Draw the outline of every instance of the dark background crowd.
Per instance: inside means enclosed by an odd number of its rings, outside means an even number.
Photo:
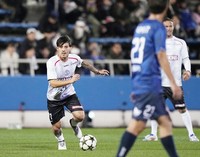
[[[148,11],[147,0],[0,0],[0,59],[8,61],[0,63],[1,75],[10,75],[10,66],[14,67],[14,73],[21,75],[30,74],[30,64],[24,63],[17,64],[17,63],[11,65],[11,61],[25,58],[31,60],[33,68],[36,74],[46,74],[46,68],[45,64],[38,64],[36,59],[47,59],[55,54],[55,40],[62,34],[67,34],[72,38],[73,44],[72,53],[76,53],[85,59],[90,59],[94,61],[108,59],[130,59],[129,55],[131,43],[131,38],[133,34],[134,30],[138,23],[148,16]],[[199,0],[170,0],[170,6],[166,16],[173,19],[175,27],[174,35],[183,39],[187,42],[189,48],[190,60],[196,60],[200,59],[200,4]],[[114,64],[114,69],[115,75],[129,75],[129,70],[128,65],[120,64]],[[200,65],[192,65],[193,70],[191,74],[195,75],[199,73]],[[108,66],[104,64],[98,64],[95,66],[100,66],[104,68],[108,68]],[[89,74],[86,70],[84,73]]]

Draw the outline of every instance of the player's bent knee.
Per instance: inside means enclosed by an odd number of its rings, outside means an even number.
[[[185,113],[186,112],[186,108],[181,108],[183,109],[178,109],[179,113]]]
[[[73,115],[76,121],[80,122],[83,121],[84,117],[85,119],[85,115],[83,111],[77,111],[73,112]]]
[[[61,124],[62,123],[58,122],[52,125],[52,129],[55,131],[59,131],[61,127]]]

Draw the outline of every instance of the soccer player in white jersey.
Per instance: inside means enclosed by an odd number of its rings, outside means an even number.
[[[177,85],[181,86],[182,88],[182,78],[183,80],[187,80],[190,78],[191,74],[191,65],[188,53],[188,49],[185,41],[181,39],[174,36],[173,35],[173,31],[174,27],[173,22],[171,19],[167,18],[163,21],[163,23],[166,28],[167,32],[166,47],[166,51],[170,65],[171,70],[175,78]],[[175,109],[177,109],[181,115],[181,116],[186,127],[188,132],[189,140],[193,142],[198,142],[199,140],[195,135],[193,131],[193,129],[190,115],[186,107],[185,103],[184,96],[179,100],[174,100],[172,96],[172,92],[170,88],[170,83],[165,73],[162,70],[162,85],[164,93],[164,98],[166,99],[168,98],[173,104]],[[157,135],[157,129],[158,125],[156,121],[152,120],[151,123],[151,134],[148,135],[144,137],[143,141],[156,141],[158,140]],[[183,64],[185,69],[181,79],[182,65]]]
[[[49,59],[47,62],[47,74],[48,84],[47,97],[47,101],[49,116],[50,121],[52,125],[52,130],[55,136],[58,141],[58,150],[63,150],[67,149],[65,140],[62,132],[61,119],[65,116],[64,107],[66,107],[68,111],[70,111],[73,117],[69,122],[77,138],[81,138],[82,134],[81,130],[77,124],[83,120],[85,116],[83,107],[80,103],[75,90],[73,84],[80,79],[80,75],[75,73],[76,67],[83,67],[88,69],[94,73],[98,75],[109,75],[109,71],[104,69],[100,70],[97,69],[87,61],[81,59],[78,55],[74,54],[70,54],[71,47],[71,39],[67,36],[62,36],[56,41],[57,49],[57,54]]]

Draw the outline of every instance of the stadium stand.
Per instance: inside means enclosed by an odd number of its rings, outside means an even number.
[[[24,39],[26,34],[26,30],[29,28],[37,28],[40,20],[43,15],[50,10],[47,6],[52,6],[48,4],[52,1],[40,0],[24,0],[22,5],[27,8],[28,12],[23,22],[14,22],[3,20],[6,17],[12,16],[13,13],[12,10],[0,8],[0,45],[1,49],[5,48],[7,44],[11,42],[17,43],[21,43]],[[95,37],[92,32],[94,27],[97,26],[95,22],[94,17],[92,22],[86,20],[90,19],[91,21],[91,15],[95,16],[96,14],[87,10],[85,12],[81,9],[85,9],[84,4],[79,1],[73,1],[76,5],[76,9],[80,9],[83,13],[80,18],[86,21],[90,29],[90,33],[88,39],[86,39],[85,47],[78,47],[83,53],[86,60],[88,55],[87,52],[87,44],[92,42],[96,42],[102,46],[102,50],[106,53],[107,50],[112,43],[118,43],[122,44],[124,50],[125,48],[125,53],[129,52],[131,40],[132,32],[128,35],[121,36],[118,34],[113,34],[113,32],[108,32],[108,35],[105,36],[106,33],[96,33],[100,35]],[[190,52],[190,58],[193,60],[199,60],[200,58],[199,52],[200,52],[199,46],[200,42],[200,37],[198,36],[192,38],[187,38],[185,39],[188,45]],[[99,31],[104,31],[107,29],[113,30],[116,29],[123,32],[123,30],[116,28],[114,24],[119,24],[120,20],[116,19],[113,24],[111,17],[97,22],[100,22],[100,26],[101,30]],[[71,35],[74,30],[75,23],[71,23],[67,22],[62,25],[61,26],[59,31],[62,32],[64,28],[64,33],[67,33]],[[192,10],[199,2],[198,0],[194,0],[188,1],[186,0],[188,4],[188,8]],[[193,66],[194,71],[193,72],[194,76],[199,68],[200,70],[200,66],[197,64]],[[123,1],[118,1],[125,4],[125,10],[129,2],[130,4],[129,0]],[[102,9],[102,4],[97,2],[97,12],[99,7]],[[115,13],[114,15],[107,12],[103,12],[113,16],[119,14]],[[139,0],[144,4],[145,0]],[[104,22],[111,22],[110,24],[106,23],[106,27]],[[114,1],[110,1],[110,2],[114,4]],[[112,27],[111,26],[112,23]]]

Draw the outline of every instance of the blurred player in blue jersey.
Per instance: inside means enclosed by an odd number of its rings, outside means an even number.
[[[145,129],[146,123],[148,119],[154,119],[158,122],[160,129],[160,136],[161,142],[170,157],[177,157],[178,155],[176,151],[175,146],[173,139],[172,132],[172,125],[171,120],[165,106],[165,102],[162,95],[161,78],[161,73],[160,68],[162,68],[166,74],[169,79],[174,99],[180,99],[182,96],[182,91],[180,87],[178,87],[172,74],[170,68],[169,63],[166,56],[165,44],[166,40],[166,30],[162,22],[168,8],[169,2],[168,0],[148,0],[150,13],[149,17],[138,25],[135,31],[132,42],[131,56],[132,68],[132,99],[134,106],[132,119],[122,137],[118,151],[116,157],[125,157],[133,145],[138,135]]]

